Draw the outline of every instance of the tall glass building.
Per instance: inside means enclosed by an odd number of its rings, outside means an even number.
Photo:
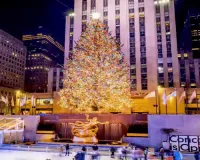
[[[61,67],[62,69],[64,62],[64,47],[58,42],[53,39],[47,30],[46,30],[41,26],[39,27],[38,27],[36,31],[30,32],[27,34],[23,35],[23,40],[28,52],[26,64],[25,81],[25,91],[30,92],[47,92],[48,84],[48,73],[50,68],[55,67]]]

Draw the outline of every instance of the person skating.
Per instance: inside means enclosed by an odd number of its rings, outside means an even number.
[[[199,152],[195,152],[194,155],[195,160],[200,160],[200,153]]]
[[[174,157],[173,155],[174,159],[175,160],[182,160],[183,158],[183,157],[180,151],[174,151]]]
[[[68,155],[69,157],[69,144],[66,144],[65,146],[66,152],[65,156]]]
[[[82,150],[83,152],[87,152],[87,148],[84,146],[83,145]]]
[[[123,147],[122,150],[123,159],[127,160],[127,147]]]
[[[110,150],[111,154],[111,158],[115,158],[115,151],[116,151],[114,147],[113,146]]]
[[[161,147],[159,152],[160,154],[161,160],[164,160],[164,148]]]
[[[147,160],[148,154],[148,147],[146,147],[144,151],[144,159]]]
[[[93,151],[98,151],[98,146],[96,144],[92,147],[93,149]]]

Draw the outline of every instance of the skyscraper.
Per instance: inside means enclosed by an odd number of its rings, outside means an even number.
[[[24,74],[25,74],[24,70],[26,62],[26,58],[27,50],[23,43],[19,40],[7,33],[2,30],[0,30],[0,87],[2,87],[11,88],[16,90],[17,89],[23,90],[24,88]],[[4,95],[3,91],[0,93]],[[6,89],[3,90],[6,91]]]
[[[193,88],[200,87],[200,67],[199,69],[200,61],[200,10],[194,9],[195,8],[190,8],[187,15],[182,32],[181,33],[179,45],[179,53],[178,58],[179,56],[180,70],[181,82],[181,86],[189,88],[191,87]]]
[[[25,91],[32,92],[47,92],[48,84],[48,72],[51,67],[58,67],[62,68],[63,67],[64,59],[64,47],[59,43],[52,38],[47,30],[46,30],[42,26],[38,27],[36,31],[30,32],[27,34],[23,35],[23,40],[28,49],[27,61],[25,79]]]
[[[97,12],[101,14],[100,20],[109,27],[109,30],[123,46],[121,49],[125,56],[125,60],[130,66],[130,78],[132,83],[131,88],[134,91],[151,91],[157,89],[158,85],[164,87],[179,87],[180,83],[179,78],[179,69],[177,49],[176,28],[175,18],[174,1],[164,0],[88,0],[75,0],[74,14],[70,14],[66,19],[66,30],[65,55],[66,59],[71,56],[74,45],[86,28],[86,24],[91,20],[91,12]]]

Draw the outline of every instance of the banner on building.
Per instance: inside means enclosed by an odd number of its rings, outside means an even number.
[[[49,99],[51,98],[47,99],[37,99],[36,101],[36,105],[52,105],[53,103],[53,99]]]
[[[200,136],[186,136],[172,135],[169,140],[172,147],[172,150],[176,150],[186,152],[193,152],[200,151],[199,149],[200,141]]]

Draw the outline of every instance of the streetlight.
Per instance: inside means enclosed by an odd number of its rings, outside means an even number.
[[[69,13],[69,17],[74,17],[76,14],[72,12],[73,13]]]

